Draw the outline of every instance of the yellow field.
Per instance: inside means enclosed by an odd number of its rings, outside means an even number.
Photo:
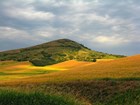
[[[4,62],[0,62],[0,80],[6,81],[8,80],[12,80],[12,81],[16,80],[20,78],[24,78],[31,77],[38,75],[41,75],[53,72],[67,70],[65,69],[59,68],[47,66],[43,67],[37,67],[32,65],[31,63],[27,62],[23,62],[7,61],[2,61]]]
[[[84,65],[96,64],[92,62],[86,62],[71,60],[69,61],[68,61],[56,64],[50,66],[40,67],[34,66],[29,62],[25,61],[27,62],[22,62],[10,61],[6,61],[0,62],[0,79],[4,81],[11,80],[12,78],[12,81],[16,79],[23,78],[31,77],[35,76],[36,77],[37,75],[41,75],[50,73],[54,72],[59,71],[69,70],[73,68],[79,67],[79,65],[85,66]]]
[[[71,60],[69,61],[68,61],[56,64],[55,64],[50,67],[60,68],[64,68],[68,70],[70,70],[74,68],[76,68],[80,66],[84,66],[93,64],[97,64],[93,62],[89,62],[79,61]]]
[[[119,59],[115,60],[100,60],[95,63],[93,62],[81,62],[72,60],[49,66],[41,67],[37,67],[33,66],[28,62],[19,62],[21,63],[13,62],[1,62],[0,65],[0,74],[1,72],[0,79],[4,81],[0,81],[1,84],[7,82],[11,82],[16,83],[20,82],[24,83],[35,82],[62,82],[74,80],[81,80],[100,79],[109,78],[113,79],[130,78],[140,78],[140,55],[135,55],[137,56],[133,56]],[[8,74],[9,72],[9,75],[3,75],[7,73]],[[54,72],[48,72],[49,71],[54,71]],[[60,72],[55,72],[56,71],[58,71]],[[4,63],[6,64],[1,64]]]

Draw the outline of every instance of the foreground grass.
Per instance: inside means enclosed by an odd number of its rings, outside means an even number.
[[[84,105],[140,105],[140,81],[138,80],[118,80],[110,79],[108,80],[98,80],[80,81],[75,81],[59,83],[44,83],[36,84],[38,83],[30,84],[21,84],[5,86],[6,85],[1,86],[1,89],[13,89],[17,91],[23,91],[25,90],[29,92],[34,91],[46,92],[50,94],[56,94],[59,96],[65,96],[66,93],[69,96],[75,97],[73,98],[77,100],[82,100],[83,103],[84,101]],[[53,103],[52,105],[54,105]],[[77,103],[76,105],[78,105]]]
[[[0,93],[0,105],[82,105],[80,104],[74,100],[64,97],[60,96],[52,95],[46,95],[42,93],[37,92],[33,93],[26,93],[13,91],[5,90],[1,90]]]
[[[136,90],[129,90],[123,94],[117,94],[114,98],[113,96],[112,100],[108,101],[106,105],[140,105],[140,89]]]
[[[55,84],[57,85],[53,87],[56,89],[57,87],[58,91],[59,91],[67,93],[71,93],[69,91],[75,96],[75,95],[80,98],[82,97],[87,100],[93,105],[140,105],[140,81],[130,80],[124,81],[126,80],[96,80],[98,81],[92,80],[94,81],[78,81],[65,83],[59,84]]]

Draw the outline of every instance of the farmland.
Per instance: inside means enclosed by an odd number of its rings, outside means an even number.
[[[97,60],[97,62],[90,62],[78,61],[72,60],[52,65],[48,66],[40,67],[33,66],[30,62],[26,62],[4,61],[0,63],[1,67],[1,72],[0,79],[1,77],[0,85],[2,90],[8,89],[16,91],[29,92],[42,92],[42,93],[54,95],[59,96],[71,97],[75,100],[79,101],[82,100],[80,104],[91,105],[127,105],[139,105],[140,103],[140,89],[139,91],[140,85],[140,69],[139,71],[140,65],[140,55],[134,55],[136,56],[132,56],[113,60],[114,59],[106,60]]]

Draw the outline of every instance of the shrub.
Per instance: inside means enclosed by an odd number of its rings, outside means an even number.
[[[38,66],[44,66],[54,64],[56,63],[56,61],[50,58],[46,59],[33,59],[28,62],[31,62],[33,65]]]
[[[44,60],[37,59],[34,59],[30,60],[31,63],[36,66],[44,66],[48,63]]]
[[[91,61],[96,62],[96,59],[95,58]]]

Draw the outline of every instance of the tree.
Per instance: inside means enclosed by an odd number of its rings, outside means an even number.
[[[96,59],[95,58],[91,61],[96,62]]]

